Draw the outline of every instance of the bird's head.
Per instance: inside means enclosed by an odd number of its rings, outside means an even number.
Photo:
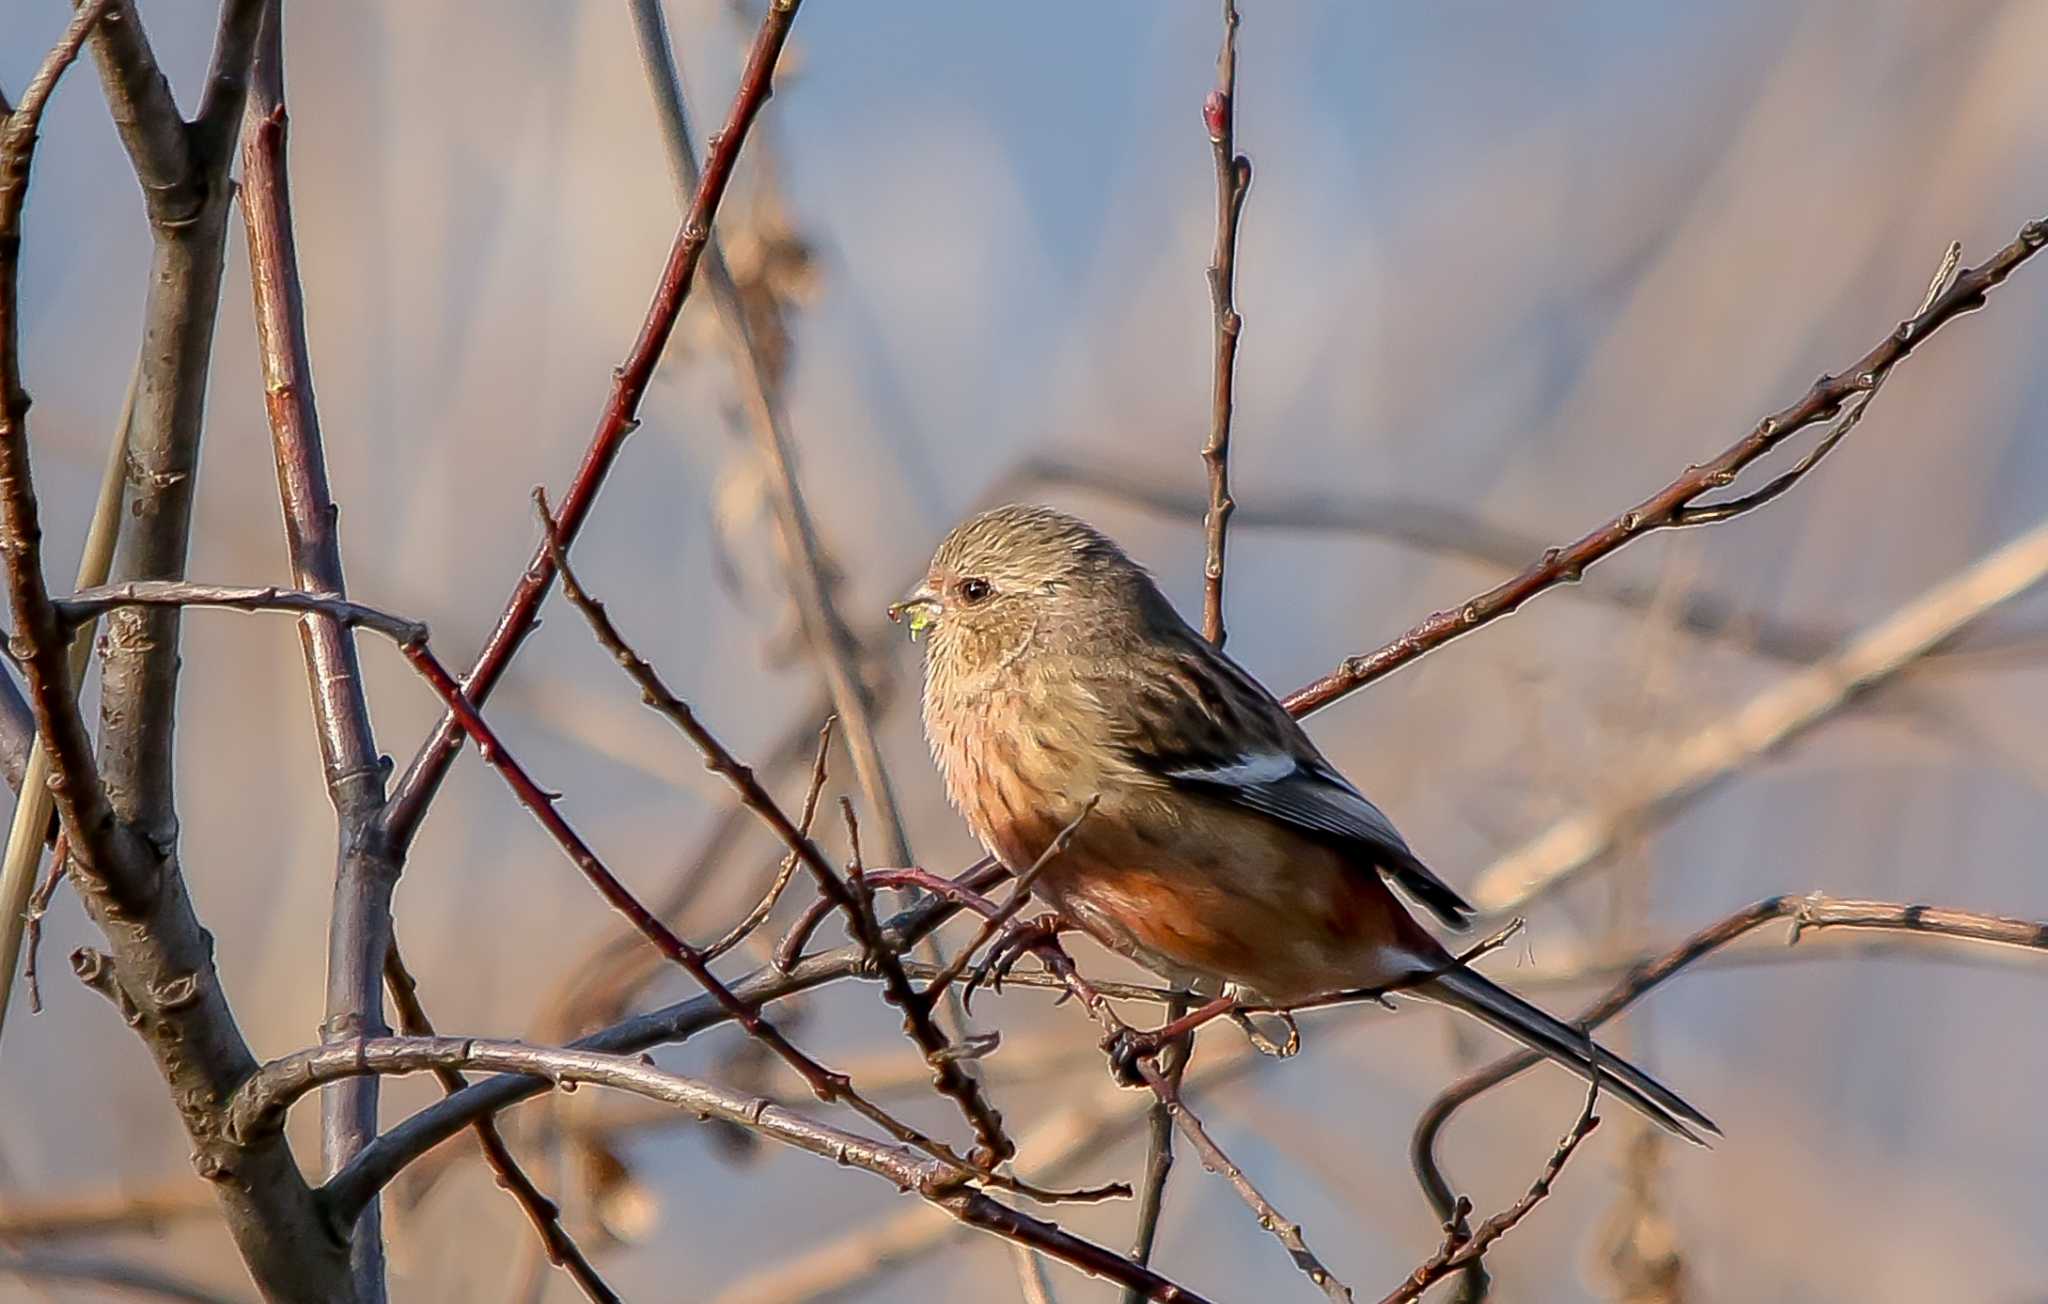
[[[963,658],[967,668],[1009,659],[1030,646],[1039,632],[1075,634],[1130,606],[1132,580],[1144,582],[1144,573],[1108,537],[1076,518],[1046,507],[1009,505],[985,512],[956,527],[939,545],[924,579],[906,599],[889,608],[890,619],[906,624],[913,639],[929,634],[929,658]]]

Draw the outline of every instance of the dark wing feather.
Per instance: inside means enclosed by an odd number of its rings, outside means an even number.
[[[1123,748],[1128,758],[1142,769],[1180,787],[1257,812],[1353,850],[1361,862],[1375,866],[1451,928],[1466,928],[1474,908],[1419,860],[1385,814],[1331,767],[1300,727],[1270,693],[1226,657],[1205,646],[1189,646],[1160,664],[1166,673],[1145,676],[1135,687],[1136,719],[1129,721]]]

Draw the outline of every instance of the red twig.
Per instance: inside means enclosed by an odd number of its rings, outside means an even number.
[[[1730,486],[1744,469],[1801,430],[1834,418],[1852,400],[1877,388],[1892,369],[1945,324],[1984,305],[1988,293],[2048,242],[2048,218],[2027,223],[2014,241],[1982,264],[1961,272],[1947,290],[1840,374],[1822,376],[1799,401],[1763,419],[1751,432],[1709,461],[1691,467],[1660,490],[1568,546],[1550,549],[1520,574],[1456,607],[1438,611],[1393,641],[1372,652],[1348,658],[1330,674],[1288,696],[1285,704],[1297,717],[1318,710],[1460,636],[1513,612],[1524,602],[1558,585],[1578,581],[1585,569],[1647,533],[1726,519],[1731,505],[1695,505],[1706,493]],[[1737,508],[1745,511],[1773,498],[1776,491],[1738,501]]]
[[[801,0],[770,0],[723,128],[715,135],[692,204],[675,238],[653,301],[625,362],[615,371],[613,386],[585,455],[562,500],[552,544],[566,550],[577,536],[627,436],[637,427],[637,410],[692,286],[714,219],[751,126],[773,91],[773,74]],[[464,681],[463,693],[473,703],[484,702],[530,630],[555,574],[547,547],[536,551],[492,633]],[[436,726],[395,789],[382,820],[383,831],[399,849],[407,846],[459,747],[465,729],[453,711]]]
[[[814,875],[822,895],[847,914],[858,943],[883,975],[887,999],[903,1012],[905,1031],[933,1068],[935,1090],[955,1101],[975,1132],[978,1149],[970,1163],[975,1170],[987,1172],[1013,1155],[1015,1147],[1002,1128],[1001,1118],[975,1080],[957,1062],[950,1039],[938,1028],[858,890],[843,884],[812,840],[796,827],[756,779],[697,718],[693,710],[667,687],[655,670],[626,643],[602,605],[580,586],[563,553],[552,542],[555,530],[546,529],[547,547],[561,575],[564,594],[583,614],[597,638],[641,689],[644,701],[675,725],[703,754],[707,767],[725,778],[748,808],[755,811]],[[544,522],[549,518],[545,499],[535,495]]]

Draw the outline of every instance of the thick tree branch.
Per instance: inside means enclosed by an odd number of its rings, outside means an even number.
[[[509,1076],[488,1079],[423,1110],[386,1131],[325,1187],[327,1199],[341,1217],[373,1196],[414,1158],[463,1130],[478,1118],[545,1091],[546,1083]],[[680,1041],[735,1017],[727,1003],[709,994],[623,1020],[572,1043],[572,1048],[635,1054],[657,1045]],[[750,1009],[867,971],[868,958],[857,945],[804,960],[788,972],[766,965],[729,984],[732,997]],[[881,926],[889,945],[900,952],[952,917],[958,907],[949,901],[925,898]],[[983,865],[963,881],[970,888],[987,887],[1004,877],[1002,870]]]
[[[27,457],[17,318],[21,203],[34,131],[17,134],[17,113],[0,154],[0,543],[31,700],[52,759],[52,786],[81,878],[85,905],[112,944],[113,966],[85,957],[155,1057],[193,1145],[194,1166],[215,1188],[246,1263],[267,1294],[282,1301],[351,1299],[344,1247],[314,1215],[311,1192],[280,1139],[242,1148],[221,1136],[217,1109],[256,1065],[226,1004],[212,959],[210,938],[195,918],[176,864],[169,763],[177,667],[175,618],[110,619],[99,770],[69,689],[65,633],[42,576],[36,506]],[[132,503],[127,570],[138,578],[175,578],[182,564],[189,520],[190,485],[218,285],[224,217],[225,167],[209,173],[210,200],[188,224],[158,230],[129,467],[139,481]]]
[[[734,101],[673,246],[650,308],[625,362],[616,370],[613,386],[581,465],[561,499],[556,545],[566,550],[579,532],[626,438],[637,427],[637,410],[693,284],[717,211],[750,128],[772,92],[774,72],[800,0],[770,0],[744,69]],[[497,625],[462,684],[463,695],[481,706],[533,627],[536,614],[554,578],[546,549],[537,549]],[[453,711],[442,718],[395,788],[382,821],[385,835],[400,852],[408,846],[465,734]]]
[[[761,1097],[751,1097],[657,1069],[643,1059],[570,1048],[537,1047],[517,1042],[445,1037],[371,1039],[310,1049],[268,1063],[245,1084],[230,1106],[229,1129],[237,1136],[256,1137],[279,1129],[289,1104],[324,1082],[352,1075],[474,1070],[519,1074],[557,1086],[587,1084],[617,1088],[671,1103],[689,1114],[719,1119],[844,1166],[864,1169],[939,1206],[963,1223],[1030,1246],[1089,1274],[1140,1287],[1146,1299],[1201,1304],[1200,1297],[1105,1249],[1064,1232],[1055,1225],[1009,1208],[961,1182],[958,1169],[903,1146],[873,1141],[794,1112]]]
[[[1705,494],[1731,485],[1741,472],[1798,432],[1839,415],[1844,406],[1879,387],[1892,369],[1947,323],[1984,305],[1989,294],[2048,241],[2048,218],[2028,223],[2013,242],[1977,267],[1967,269],[1921,313],[1905,322],[1839,375],[1822,376],[1799,401],[1767,418],[1714,459],[1691,467],[1659,491],[1568,546],[1551,549],[1521,573],[1456,608],[1440,610],[1383,648],[1345,660],[1334,672],[1288,696],[1285,703],[1297,717],[1318,710],[1456,638],[1511,613],[1524,602],[1556,586],[1578,580],[1586,568],[1647,533],[1700,522],[1685,515]]]

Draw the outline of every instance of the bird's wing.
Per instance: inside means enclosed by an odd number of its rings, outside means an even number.
[[[1299,726],[1271,694],[1227,658],[1203,646],[1170,658],[1164,674],[1146,676],[1136,687],[1136,711],[1123,740],[1125,754],[1137,767],[1167,782],[1258,813],[1354,850],[1362,861],[1374,865],[1450,927],[1465,928],[1474,908],[1419,860],[1385,814],[1329,765]]]

